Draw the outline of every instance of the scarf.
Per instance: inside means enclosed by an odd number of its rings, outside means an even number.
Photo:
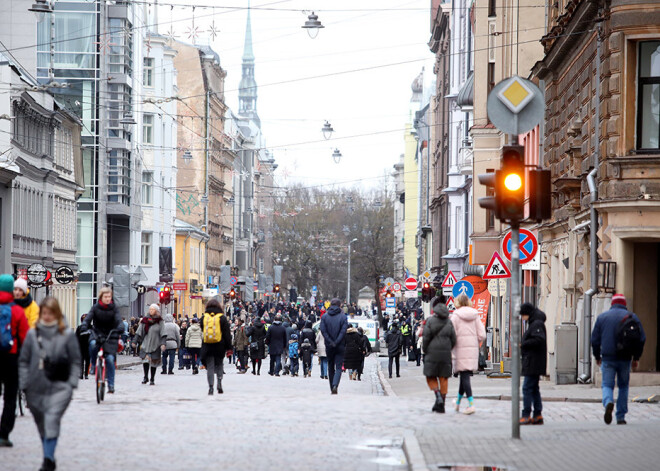
[[[22,298],[19,298],[14,300],[15,304],[16,304],[24,309],[28,307],[33,301],[33,300],[30,293],[27,294],[27,295]]]
[[[145,326],[145,334],[148,334],[149,330],[149,328],[153,325],[162,321],[162,317],[143,317],[140,322],[142,324]]]

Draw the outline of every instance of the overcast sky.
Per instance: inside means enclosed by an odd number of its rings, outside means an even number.
[[[358,186],[367,189],[381,186],[383,174],[390,174],[404,147],[404,129],[409,117],[412,82],[425,65],[425,81],[428,85],[432,79],[433,56],[428,47],[430,32],[430,0],[258,0],[251,2],[252,31],[258,98],[257,106],[263,132],[277,162],[276,183],[285,186],[299,181],[307,185]],[[168,0],[174,3],[244,7],[239,11],[222,8],[195,8],[195,24],[202,32],[196,44],[210,44],[220,56],[222,66],[226,71],[226,101],[235,112],[238,108],[238,84],[240,80],[248,0]],[[181,40],[192,42],[187,33],[192,25],[192,9],[162,5],[159,9],[159,32],[164,35],[172,26]],[[325,28],[312,40],[302,27],[311,9],[316,11]],[[336,129],[330,141],[324,141],[321,131],[325,119]],[[337,165],[330,156],[336,147],[344,155]],[[214,41],[208,32],[212,19],[219,32]]]

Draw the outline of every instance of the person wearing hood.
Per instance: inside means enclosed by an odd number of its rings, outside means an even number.
[[[99,292],[98,301],[90,310],[83,323],[85,332],[91,329],[89,345],[91,362],[90,369],[90,374],[94,375],[95,367],[95,363],[100,346],[97,340],[104,340],[103,349],[105,357],[108,387],[108,393],[111,394],[115,392],[115,359],[117,354],[119,339],[124,330],[124,324],[118,309],[113,301],[113,293],[111,287],[104,287]]]
[[[185,343],[187,350],[191,356],[192,370],[192,374],[195,375],[199,373],[199,363],[200,353],[203,342],[203,336],[201,328],[199,324],[199,319],[193,317],[191,326],[186,330]]]
[[[262,361],[265,357],[265,341],[267,334],[264,324],[259,317],[255,317],[250,327],[245,331],[250,340],[249,351],[252,364],[252,375],[260,375],[260,372]]]
[[[270,362],[269,375],[280,376],[280,372],[282,365],[282,357],[288,344],[287,338],[286,329],[282,324],[282,314],[276,314],[273,323],[267,331],[266,342],[269,348]]]
[[[345,348],[345,337],[348,326],[347,319],[341,308],[341,302],[337,297],[331,300],[331,305],[321,319],[320,328],[324,338],[328,363],[328,377],[331,390],[331,394],[337,394],[342,372],[342,366],[344,358]]]
[[[89,346],[89,332],[84,330],[83,323],[86,317],[86,313],[81,316],[81,325],[78,326],[75,332],[77,338],[79,343],[79,347],[81,352],[81,368],[80,372],[79,379],[88,379],[88,373],[90,365]]]
[[[385,341],[388,348],[388,367],[389,377],[391,380],[392,376],[393,362],[396,364],[396,377],[400,377],[400,356],[402,352],[403,342],[403,337],[397,320],[392,321],[390,330],[385,333]]]
[[[150,385],[155,385],[155,374],[158,367],[161,363],[161,354],[165,351],[167,338],[163,326],[163,320],[160,314],[160,307],[156,304],[150,304],[148,315],[142,318],[133,341],[133,348],[140,344],[139,355],[143,362],[144,378],[142,384],[150,383]],[[148,376],[150,371],[150,381]]]
[[[176,351],[180,346],[180,341],[181,335],[179,326],[174,321],[172,314],[166,314],[164,317],[163,331],[166,338],[166,347],[162,354],[162,369],[161,374],[166,374],[173,375],[174,364]]]
[[[434,297],[431,302],[431,307],[433,311],[433,315],[427,319],[422,335],[422,349],[425,353],[423,371],[429,387],[434,393],[436,399],[431,411],[445,413],[445,402],[448,389],[448,380],[452,373],[452,350],[457,340],[453,324],[449,319],[449,311],[442,297]]]
[[[348,373],[350,380],[357,380],[358,373],[363,356],[362,343],[361,336],[358,331],[354,326],[349,324],[349,326],[346,332],[346,345],[344,359],[344,366]]]
[[[28,288],[27,281],[23,278],[17,278],[14,282],[14,290],[13,288],[14,301],[18,306],[22,307],[25,313],[28,323],[30,329],[34,328],[39,316],[39,305],[34,301]]]
[[[469,405],[464,412],[467,416],[475,412],[470,378],[474,370],[478,370],[479,345],[486,337],[485,327],[481,321],[477,310],[472,307],[471,300],[463,293],[455,299],[456,309],[450,318],[456,334],[456,342],[452,350],[452,359],[455,367],[453,371],[458,372],[460,377],[459,390],[455,410],[459,412],[461,400],[464,396],[468,398]]]
[[[364,369],[365,358],[372,353],[372,349],[371,344],[367,335],[365,335],[363,327],[358,327],[358,333],[360,334],[361,346],[362,350],[361,361],[357,376],[358,381],[361,381],[361,377],[363,373]]]
[[[539,425],[543,424],[542,409],[542,403],[539,385],[540,376],[546,375],[547,344],[545,323],[547,315],[529,303],[523,303],[520,309],[522,320],[528,323],[521,342],[522,366],[521,374],[524,378],[522,390],[523,394],[523,407],[520,425],[532,424]],[[532,404],[534,414],[530,417],[532,410]]]
[[[223,395],[222,381],[224,373],[223,364],[227,350],[231,350],[232,339],[230,325],[217,298],[210,299],[206,306],[205,312],[201,319],[200,324],[202,325],[203,341],[201,353],[201,360],[207,371],[207,379],[209,387],[208,395],[213,395],[214,391],[214,375],[217,376],[217,392]]]
[[[78,385],[78,367],[80,363],[80,350],[74,333],[67,325],[57,300],[53,297],[48,296],[41,303],[39,316],[35,328],[29,331],[22,346],[19,362],[20,389],[25,392],[27,403],[37,426],[43,449],[43,463],[39,471],[52,471],[56,469],[55,450],[60,432],[61,420],[72,398],[73,391]]]
[[[317,346],[316,345],[316,338],[314,332],[312,328],[312,322],[308,320],[304,322],[304,328],[300,331],[299,338],[301,347],[305,339],[309,340],[311,346],[312,352],[316,351]],[[311,376],[312,364],[311,362],[309,365],[309,376]]]

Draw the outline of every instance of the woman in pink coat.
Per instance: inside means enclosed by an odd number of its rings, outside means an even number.
[[[455,410],[459,411],[461,399],[466,396],[469,402],[469,407],[463,412],[468,415],[475,413],[470,379],[474,370],[478,370],[479,345],[486,337],[486,332],[477,310],[473,308],[470,299],[463,293],[454,300],[457,308],[450,317],[456,333],[456,343],[452,351],[452,358],[454,365],[454,372],[460,375],[459,391],[456,403]]]

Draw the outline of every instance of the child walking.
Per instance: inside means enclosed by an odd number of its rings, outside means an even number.
[[[298,376],[299,362],[299,351],[298,336],[294,332],[291,336],[289,343],[289,350],[290,370],[291,376]]]
[[[304,377],[311,376],[311,370],[313,355],[313,349],[310,340],[306,337],[300,347],[303,366]]]

